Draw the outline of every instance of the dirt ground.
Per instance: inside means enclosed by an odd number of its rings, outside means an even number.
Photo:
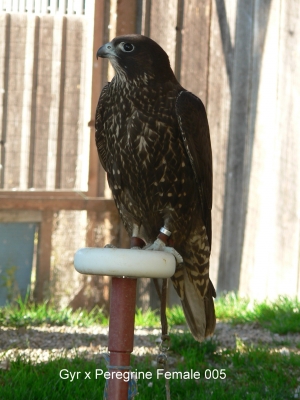
[[[43,362],[63,356],[72,358],[76,355],[84,354],[88,358],[99,358],[103,352],[107,352],[108,327],[92,327],[88,328],[78,327],[69,327],[65,326],[57,327],[50,326],[48,327],[42,327],[14,328],[4,327],[0,328],[0,368],[8,368],[9,362],[15,359],[19,354],[35,362]],[[285,335],[273,334],[255,324],[239,325],[235,326],[222,322],[218,322],[213,340],[217,341],[219,350],[227,348],[235,348],[237,344],[241,346],[241,342],[247,345],[266,345],[273,351],[277,351],[283,354],[287,355],[291,352],[300,354],[300,350],[297,346],[300,342],[300,334],[291,334]],[[142,328],[137,327],[135,330],[135,338],[133,354],[140,356],[147,354],[158,355],[158,347],[160,340],[160,329]],[[187,327],[176,327],[171,330],[181,332],[185,331]]]

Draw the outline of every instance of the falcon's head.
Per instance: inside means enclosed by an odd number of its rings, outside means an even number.
[[[152,78],[165,81],[168,80],[177,81],[170,66],[169,58],[165,51],[153,40],[145,36],[134,34],[116,37],[110,42],[105,44],[97,50],[97,57],[108,58],[115,70],[116,74],[123,78],[131,80],[140,76],[144,77],[146,73],[148,79]]]

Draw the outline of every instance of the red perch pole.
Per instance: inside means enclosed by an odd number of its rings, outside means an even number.
[[[110,353],[110,366],[115,367],[110,369],[110,378],[108,382],[108,400],[127,400],[128,396],[128,383],[123,380],[116,377],[116,372],[122,372],[129,371],[129,369],[122,369],[126,366],[130,366],[130,355],[133,350],[134,332],[135,307],[136,303],[136,289],[137,279],[131,278],[122,278],[112,277],[112,283],[110,305],[109,338],[108,345],[108,349]],[[116,368],[120,365],[121,369]]]

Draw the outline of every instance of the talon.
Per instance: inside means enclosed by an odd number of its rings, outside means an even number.
[[[106,248],[118,248],[112,244],[107,244],[103,247]]]
[[[166,246],[166,245],[160,238],[156,239],[154,243],[146,246],[142,249],[144,250],[148,250],[161,251],[167,252],[171,254],[175,257],[177,264],[179,264],[183,263],[183,259],[181,255],[172,247]]]
[[[179,264],[183,263],[183,259],[181,255],[172,247],[169,247],[167,245],[164,251],[168,252],[174,256],[176,260],[177,264]]]

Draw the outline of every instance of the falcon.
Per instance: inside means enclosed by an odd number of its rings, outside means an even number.
[[[175,77],[166,52],[153,40],[145,36],[133,34],[117,37],[97,50],[97,57],[108,58],[115,71],[115,77],[102,90],[97,107],[95,123],[96,131],[96,144],[100,161],[107,174],[108,182],[117,208],[126,229],[131,238],[132,247],[142,247],[149,250],[167,251],[175,255],[177,263],[175,273],[171,279],[180,298],[188,325],[194,338],[199,341],[213,334],[215,326],[215,314],[213,297],[217,297],[209,276],[209,263],[211,247],[212,169],[212,155],[208,122],[204,105],[199,98],[182,87]]]

